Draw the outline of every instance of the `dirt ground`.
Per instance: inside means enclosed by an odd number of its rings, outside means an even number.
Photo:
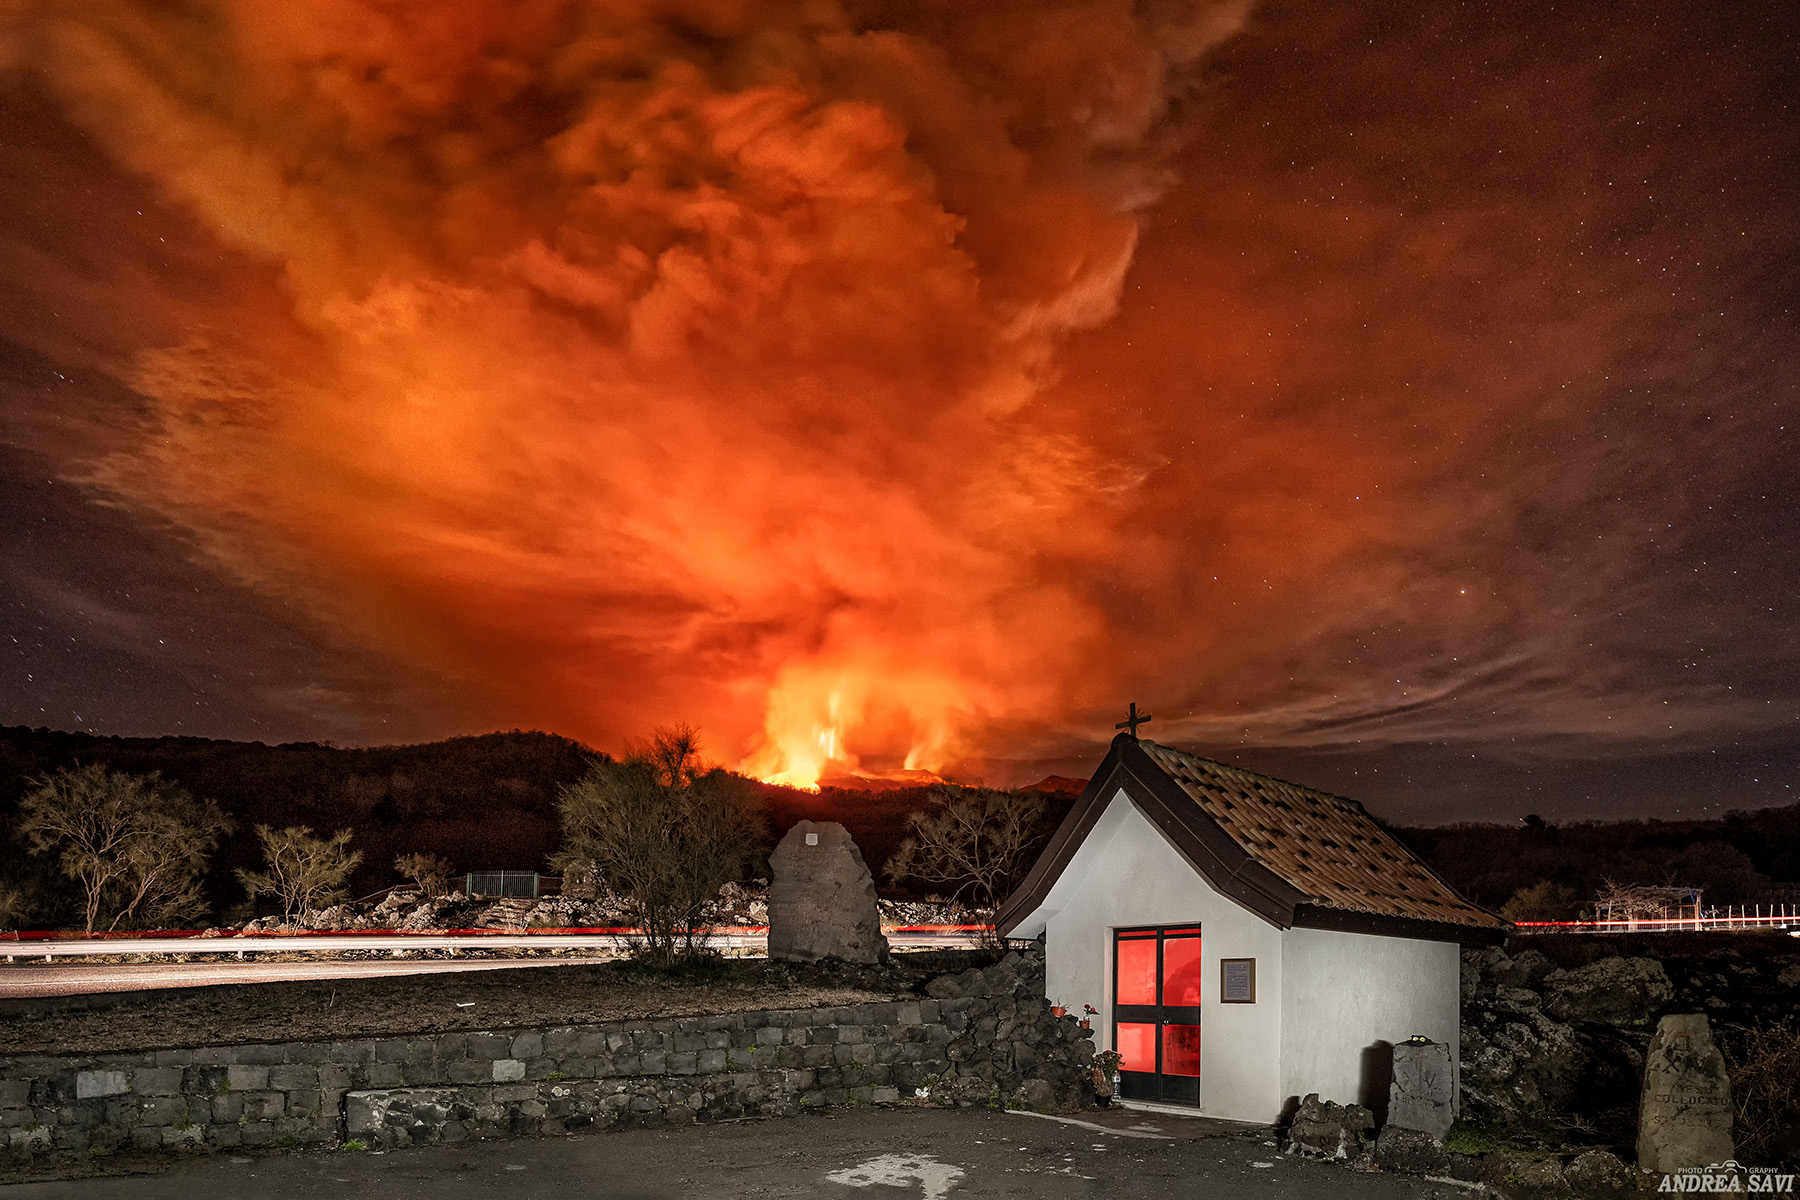
[[[0,1014],[0,1043],[9,1054],[118,1052],[246,1043],[342,1039],[546,1025],[591,1023],[883,1001],[914,994],[934,973],[982,964],[993,957],[981,952],[937,951],[896,955],[890,966],[861,968],[842,964],[771,964],[765,959],[715,960],[663,971],[628,962],[584,963],[440,975],[234,985],[123,994],[103,1005],[82,1009],[51,1003]]]

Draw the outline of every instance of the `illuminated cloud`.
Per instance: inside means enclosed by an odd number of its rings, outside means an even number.
[[[1734,489],[1785,487],[1771,363],[1793,360],[1768,265],[1793,259],[1781,188],[1756,173],[1796,140],[1755,117],[1782,95],[1779,36],[1715,58],[1720,30],[1531,9],[1481,22],[1346,4],[1250,13],[1243,3],[485,3],[131,4],[2,9],[4,61],[31,67],[90,144],[31,160],[56,202],[79,206],[91,145],[168,196],[180,214],[91,247],[0,239],[6,269],[61,325],[15,311],[47,355],[110,373],[143,400],[84,477],[182,526],[232,574],[396,660],[463,681],[483,711],[612,746],[662,720],[694,721],[713,750],[769,777],[944,768],[1005,778],[1054,760],[1072,771],[1132,698],[1157,711],[1153,736],[1210,747],[1479,746],[1484,754],[1605,753],[1771,736],[1792,723],[1776,571],[1749,583],[1752,557],[1721,513]]]

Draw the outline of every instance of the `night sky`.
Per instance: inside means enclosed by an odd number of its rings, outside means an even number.
[[[1401,822],[1709,815],[1800,800],[1796,398],[1800,383],[1800,10],[1790,3],[1493,5],[1210,2],[775,3],[464,0],[420,9],[350,0],[290,5],[21,2],[0,14],[0,722],[109,733],[389,744],[493,729],[546,728],[608,750],[662,722],[694,722],[716,758],[786,781],[920,769],[1003,785],[1092,770],[1129,700],[1156,714],[1145,735],[1348,795]]]

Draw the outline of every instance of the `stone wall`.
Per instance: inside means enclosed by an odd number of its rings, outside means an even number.
[[[1065,1111],[1092,1103],[1089,1070],[1094,1045],[1073,1017],[1052,1017],[1042,991],[1042,959],[1011,954],[994,966],[933,979],[922,998],[835,1008],[763,1011],[651,1021],[354,1040],[172,1049],[134,1053],[0,1057],[0,1139],[13,1155],[123,1148],[288,1146],[361,1140],[370,1147],[574,1132],[597,1128],[795,1114],[805,1107],[869,1103],[1006,1104]]]

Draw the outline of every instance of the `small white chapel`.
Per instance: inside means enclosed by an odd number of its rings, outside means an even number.
[[[1120,1052],[1120,1099],[1187,1107],[1222,1118],[1270,1124],[1308,1092],[1342,1103],[1384,1102],[1388,1047],[1417,1035],[1450,1045],[1458,1070],[1460,945],[1500,944],[1511,925],[1463,899],[1354,801],[1205,759],[1135,736],[1136,706],[1129,731],[1121,734],[1023,882],[996,913],[1002,936],[1045,940],[1047,997],[1077,1013],[1092,1006],[1096,1045]]]

